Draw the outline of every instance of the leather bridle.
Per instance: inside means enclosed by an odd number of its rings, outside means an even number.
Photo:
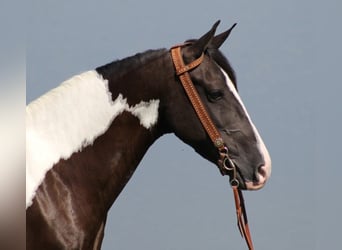
[[[198,93],[192,82],[189,72],[201,64],[204,58],[204,53],[198,58],[186,65],[185,64],[182,57],[181,48],[190,44],[188,42],[183,44],[173,46],[170,50],[173,63],[175,68],[176,74],[179,78],[186,93],[200,121],[214,145],[217,149],[219,154],[218,166],[221,173],[223,175],[230,173],[231,181],[230,179],[230,184],[233,190],[235,205],[236,205],[237,223],[241,234],[245,239],[249,249],[252,250],[254,249],[248,223],[242,191],[239,188],[239,182],[236,177],[237,170],[236,166],[230,157],[228,148],[225,144],[223,139],[210,117],[203,103],[202,102]]]

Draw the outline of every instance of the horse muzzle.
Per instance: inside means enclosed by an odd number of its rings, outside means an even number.
[[[266,161],[266,163],[257,168],[252,179],[252,181],[242,175],[238,165],[235,161],[228,156],[228,154],[223,153],[222,155],[220,152],[220,157],[218,161],[218,166],[220,171],[222,175],[228,175],[230,178],[230,182],[232,186],[236,186],[240,189],[245,190],[257,190],[261,189],[265,185],[271,174],[271,166],[270,161]]]

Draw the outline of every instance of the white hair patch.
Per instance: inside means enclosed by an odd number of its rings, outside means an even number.
[[[257,129],[253,123],[242,101],[240,96],[237,91],[233,83],[226,72],[221,68],[221,70],[224,75],[226,80],[226,84],[227,84],[229,89],[233,94],[237,100],[244,111],[245,114],[249,122],[253,129],[254,133],[256,137],[259,150],[263,156],[265,162],[265,166],[267,178],[271,175],[271,159],[268,151]]]
[[[108,81],[106,80],[94,70],[77,75],[66,81],[56,88],[29,104],[26,108],[26,207],[30,206],[35,195],[36,190],[43,181],[46,173],[50,169],[61,159],[67,159],[75,152],[81,151],[83,147],[90,145],[94,142],[94,140],[105,132],[116,117],[125,111],[129,112],[140,120],[140,124],[148,130],[158,121],[158,114],[159,100],[151,100],[147,102],[142,101],[134,106],[129,106],[126,99],[120,94],[113,102],[108,87]]]

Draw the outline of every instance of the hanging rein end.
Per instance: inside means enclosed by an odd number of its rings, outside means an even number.
[[[248,223],[247,215],[246,211],[242,192],[239,188],[240,184],[236,176],[237,171],[236,166],[228,154],[228,147],[224,146],[219,149],[219,154],[220,156],[218,162],[219,170],[223,176],[231,173],[230,178],[231,176],[230,182],[233,192],[236,210],[237,220],[237,225],[239,229],[241,235],[245,240],[249,250],[254,250],[252,239],[249,228]]]
[[[254,250],[252,239],[248,223],[247,215],[244,202],[242,191],[238,189],[238,185],[233,185],[232,181],[231,184],[233,191],[236,209],[237,221],[237,225],[239,229],[241,236],[246,239],[245,240],[249,250]]]

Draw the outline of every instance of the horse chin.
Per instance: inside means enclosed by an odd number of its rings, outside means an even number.
[[[247,190],[246,182],[242,176],[241,175],[239,171],[236,172],[235,181],[234,178],[231,172],[229,174],[228,172],[229,179],[231,186],[234,182],[236,185],[236,183],[238,184],[238,188],[242,190]]]
[[[266,180],[254,181],[245,180],[243,177],[242,178],[238,172],[237,177],[237,179],[239,183],[239,189],[243,190],[254,191],[258,190],[262,188],[263,188],[266,183]]]
[[[246,182],[245,185],[246,186],[246,190],[252,190],[250,191],[257,190],[258,190],[264,187],[265,183],[260,183],[250,182]]]

